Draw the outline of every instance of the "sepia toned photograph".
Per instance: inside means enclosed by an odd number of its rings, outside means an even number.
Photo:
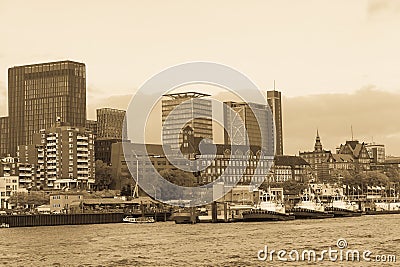
[[[400,3],[396,0],[322,0],[186,1],[182,0],[52,1],[0,0],[0,266],[86,267],[173,266],[399,266],[400,256]]]

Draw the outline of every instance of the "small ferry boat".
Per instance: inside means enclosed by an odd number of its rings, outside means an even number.
[[[358,205],[347,200],[347,199],[344,195],[338,194],[334,196],[333,197],[330,203],[325,207],[325,211],[327,211],[333,213],[335,217],[348,217],[361,216],[362,212],[358,209]]]
[[[310,192],[306,191],[300,196],[300,201],[290,210],[294,215],[296,219],[315,219],[330,218],[334,217],[334,214],[329,212],[325,211],[325,209],[318,197],[314,196],[316,195]]]
[[[154,223],[155,221],[153,217],[141,217],[125,216],[127,217],[123,218],[123,222],[128,223]]]
[[[243,221],[281,221],[292,220],[296,217],[292,214],[287,214],[285,211],[285,207],[283,203],[277,201],[276,196],[269,191],[267,192],[260,190],[259,200],[258,204],[254,208],[249,211],[243,212]]]

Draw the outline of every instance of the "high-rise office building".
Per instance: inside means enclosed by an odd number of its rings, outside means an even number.
[[[117,139],[121,140],[126,137],[126,133],[125,116],[126,112],[125,110],[121,110],[109,108],[101,108],[96,110],[97,116],[97,139]]]
[[[127,131],[125,118],[126,110],[121,110],[109,108],[101,108],[96,110],[97,116],[97,134],[95,142],[95,156],[96,160],[100,160],[107,164],[111,164],[111,148],[112,144],[123,141],[125,141],[127,135],[126,129]]]
[[[184,129],[188,130],[188,126],[192,129],[194,138],[208,139],[213,140],[212,127],[212,107],[211,100],[203,98],[211,95],[194,92],[184,92],[186,93],[165,94],[162,103],[162,118],[163,132],[162,136],[164,144],[169,145],[172,151],[178,151],[183,143],[183,137],[182,130]],[[172,117],[168,117],[173,110],[179,106],[178,111],[175,111]],[[177,139],[175,135],[176,131],[180,133]]]
[[[16,155],[17,145],[27,145],[32,143],[33,139],[33,134],[38,132],[42,129],[47,129],[53,125],[57,117],[61,118],[61,121],[73,126],[84,127],[86,122],[86,83],[85,64],[71,61],[54,62],[13,67],[8,70],[8,97],[9,119],[9,133],[8,152],[12,155]]]
[[[263,145],[261,133],[267,134],[268,126],[272,127],[272,121],[268,119],[268,107],[264,105],[252,103],[224,102],[224,129],[225,127],[224,136],[224,141],[226,145],[230,145],[232,140],[232,145],[237,145],[256,146],[261,147],[262,145],[266,148],[268,140],[265,138]],[[267,124],[271,122],[271,126]],[[247,131],[247,138],[246,139],[246,133]]]
[[[271,109],[273,115],[275,127],[275,154],[278,155],[283,155],[283,140],[282,119],[282,113],[281,96],[281,92],[273,90],[274,91],[267,91],[267,101]]]
[[[9,134],[9,118],[7,117],[0,117],[0,157],[2,157],[7,156],[8,152]]]

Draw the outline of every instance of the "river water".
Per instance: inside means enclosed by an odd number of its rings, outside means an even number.
[[[337,218],[321,220],[299,220],[284,222],[266,222],[244,223],[177,225],[172,222],[160,222],[152,224],[114,224],[17,228],[0,229],[0,266],[301,266],[305,265],[324,266],[400,266],[400,215],[382,215],[378,216],[365,216],[353,218]],[[359,262],[333,262],[327,257],[321,262],[309,261],[284,262],[276,259],[261,261],[257,258],[258,251],[263,250],[266,244],[270,250],[300,251],[314,249],[317,253],[329,247],[337,249],[336,243],[341,237],[349,243],[347,249],[357,250],[361,253],[365,250],[370,250],[373,254],[369,257],[373,260],[373,255],[397,255],[397,263]]]

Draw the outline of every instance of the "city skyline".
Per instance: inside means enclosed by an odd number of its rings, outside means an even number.
[[[276,79],[276,89],[282,92],[283,120],[283,130],[286,154],[294,154],[312,148],[315,129],[320,129],[323,145],[330,149],[351,138],[350,129],[352,124],[355,137],[360,140],[375,141],[386,145],[388,154],[399,155],[400,141],[400,126],[392,123],[390,114],[399,114],[400,86],[398,77],[398,68],[400,39],[392,31],[400,27],[400,3],[393,1],[343,1],[325,2],[303,1],[296,3],[286,1],[272,2],[255,1],[250,5],[226,2],[204,2],[200,7],[183,2],[158,3],[158,9],[143,3],[139,5],[127,1],[113,6],[103,3],[96,3],[96,12],[90,15],[86,11],[94,2],[72,2],[63,7],[64,13],[59,14],[59,4],[42,0],[43,5],[29,3],[19,6],[14,2],[0,2],[0,24],[4,25],[13,20],[13,31],[2,26],[0,33],[3,37],[0,47],[0,116],[7,116],[7,69],[15,66],[69,59],[87,64],[87,101],[88,119],[95,119],[95,109],[103,107],[126,109],[130,97],[145,80],[167,67],[184,62],[201,60],[214,61],[234,67],[247,75],[263,90],[271,90]],[[75,42],[65,39],[65,31],[81,41]],[[312,114],[323,114],[327,119],[317,121]],[[365,109],[372,119],[367,119],[359,109]],[[11,17],[15,9],[22,19]],[[102,18],[107,16],[114,21],[111,25]],[[75,14],[73,22],[68,17],[71,12]],[[26,34],[15,35],[15,31]]]

